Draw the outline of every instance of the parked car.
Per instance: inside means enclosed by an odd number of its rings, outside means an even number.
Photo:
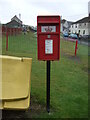
[[[64,33],[63,35],[64,37],[68,37],[68,33]]]
[[[81,40],[82,36],[83,35],[79,35],[79,40]]]
[[[79,39],[82,40],[90,40],[90,35],[82,35],[84,36],[79,36]]]
[[[89,38],[90,40],[90,35],[83,35],[82,37],[86,39],[88,39]]]
[[[69,35],[69,37],[74,39],[78,39],[78,36],[77,35],[72,33],[72,34]]]

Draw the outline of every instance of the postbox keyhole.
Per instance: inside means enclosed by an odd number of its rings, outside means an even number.
[[[51,36],[52,35],[47,35],[47,38],[50,38]]]

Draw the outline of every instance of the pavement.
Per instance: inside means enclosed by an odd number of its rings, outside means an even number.
[[[69,41],[74,42],[77,40],[78,40],[78,44],[80,44],[90,46],[90,42],[80,41],[78,39],[74,39],[66,37],[64,37],[64,39]]]

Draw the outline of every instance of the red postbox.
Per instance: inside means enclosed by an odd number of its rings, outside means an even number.
[[[37,36],[38,52],[38,60],[59,60],[60,56],[60,16],[37,16]]]

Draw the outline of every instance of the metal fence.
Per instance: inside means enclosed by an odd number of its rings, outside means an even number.
[[[37,38],[36,34],[34,34],[31,32],[25,32],[27,33],[21,32],[23,33],[17,34],[13,33],[13,36],[12,33],[9,32],[9,35],[8,32],[7,32],[3,34],[3,40],[2,38],[3,42],[2,40],[3,50],[3,54],[7,54],[8,53],[15,54],[13,53],[18,54],[23,54],[25,56],[29,54],[35,54],[37,57]],[[76,40],[69,39],[65,39],[61,38],[60,47],[61,45],[60,52],[61,50],[61,55],[66,54],[73,56],[76,56],[77,50],[78,41]]]
[[[2,53],[4,54],[8,54],[18,56],[27,56],[27,57],[31,55],[29,54],[34,55],[35,54],[36,56],[36,53],[37,49],[36,51],[37,43],[36,38],[34,38],[34,36],[32,32],[28,32],[27,34],[27,32],[25,33],[23,32],[19,34],[14,34],[14,32],[12,36],[12,33],[7,34],[9,33],[7,32],[3,34],[2,39]]]

